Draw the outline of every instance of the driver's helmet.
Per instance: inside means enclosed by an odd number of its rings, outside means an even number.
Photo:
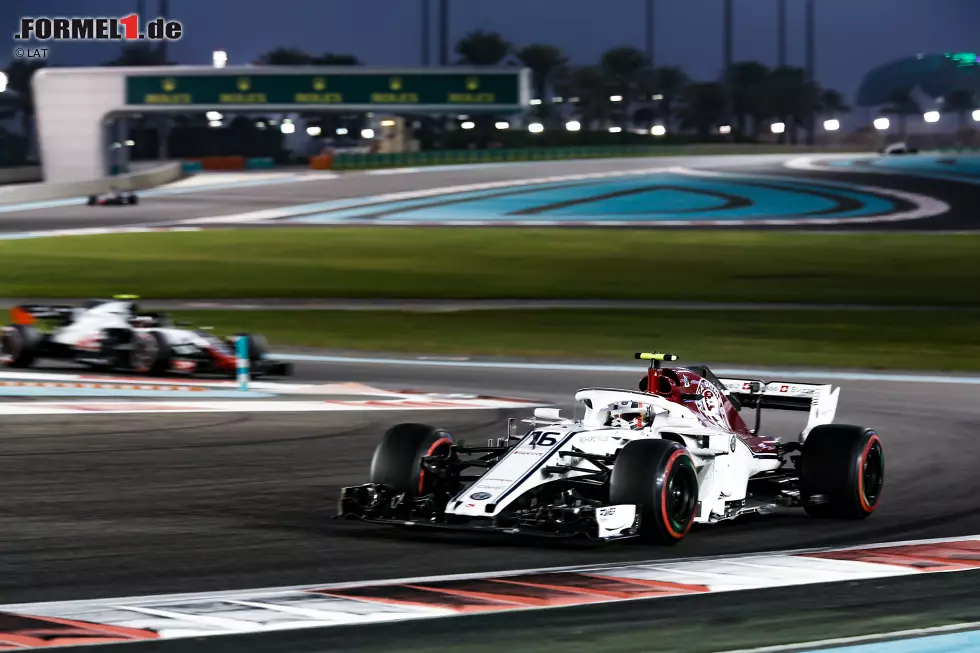
[[[609,414],[606,425],[615,428],[638,430],[643,428],[650,423],[649,415],[650,411],[647,405],[635,401],[623,400],[608,405]]]

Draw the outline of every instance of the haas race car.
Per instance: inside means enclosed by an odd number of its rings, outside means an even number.
[[[635,357],[652,362],[637,391],[596,388],[582,389],[574,397],[585,410],[581,419],[563,418],[556,408],[537,408],[525,434],[517,436],[511,419],[506,436],[477,447],[466,445],[444,430],[421,424],[400,424],[388,430],[375,450],[370,469],[370,483],[342,489],[339,516],[396,525],[553,536],[584,536],[600,540],[638,538],[651,543],[672,544],[682,540],[694,523],[710,524],[752,513],[767,513],[783,506],[800,507],[814,517],[861,519],[873,513],[882,491],[884,466],[882,442],[871,428],[833,423],[840,390],[827,385],[717,378],[706,366],[664,367],[663,362],[677,360],[675,355],[642,353]],[[759,433],[762,409],[804,411],[809,416],[803,431],[785,441]],[[748,426],[742,415],[754,412],[754,429]]]
[[[25,305],[12,308],[12,324],[4,327],[0,333],[0,361],[12,367],[26,368],[41,360],[71,361],[104,370],[123,370],[152,375],[171,373],[189,374],[200,373],[235,374],[238,366],[235,352],[236,338],[219,338],[205,329],[193,330],[174,323],[167,314],[141,311],[131,295],[110,300],[92,300],[79,307]],[[271,360],[267,356],[268,347],[264,337],[254,334],[240,334],[248,339],[249,368],[252,375],[288,375],[292,371],[289,363]]]

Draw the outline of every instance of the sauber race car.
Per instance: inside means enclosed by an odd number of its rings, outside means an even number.
[[[884,458],[881,439],[871,428],[833,423],[840,389],[826,385],[717,378],[706,366],[664,367],[661,362],[677,360],[675,355],[642,353],[635,357],[652,362],[637,391],[588,387],[574,395],[585,411],[580,419],[562,417],[558,408],[537,408],[525,434],[517,436],[511,419],[506,436],[481,446],[468,446],[444,430],[421,424],[400,424],[388,430],[375,450],[370,469],[370,483],[342,489],[339,516],[381,523],[550,536],[584,536],[600,540],[638,538],[651,543],[672,544],[682,540],[694,523],[710,524],[753,513],[768,513],[782,506],[801,507],[811,516],[857,520],[873,513],[883,487]],[[760,416],[763,409],[805,411],[809,417],[801,433],[785,440],[760,433]],[[742,416],[747,412],[755,413],[751,429]]]
[[[80,307],[24,305],[11,309],[13,323],[0,331],[0,361],[12,367],[27,368],[39,360],[47,359],[77,362],[93,368],[124,370],[153,375],[172,373],[191,374],[198,373],[235,374],[237,369],[235,346],[237,337],[248,337],[249,371],[254,376],[291,374],[291,364],[267,358],[268,347],[264,338],[256,334],[242,334],[233,338],[219,338],[205,329],[193,330],[174,323],[167,314],[141,311],[133,296],[123,296],[110,300],[91,300]]]

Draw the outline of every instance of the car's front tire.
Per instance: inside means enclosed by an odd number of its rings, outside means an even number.
[[[848,519],[861,519],[870,515],[877,507],[884,481],[884,458],[881,440],[873,430],[859,426],[835,424],[817,426],[809,433],[804,444],[801,465],[801,497],[805,511],[812,516]]]
[[[677,442],[659,439],[642,439],[629,442],[620,450],[615,460],[610,480],[610,504],[639,504],[641,513],[640,536],[645,542],[659,544],[676,544],[687,534],[697,514],[698,496],[698,483],[695,465],[688,451]]]
[[[405,423],[396,425],[388,430],[375,450],[371,463],[369,479],[371,483],[380,484],[397,493],[403,492],[409,497],[421,496],[430,492],[436,480],[422,468],[422,461],[424,457],[442,454],[448,455],[455,442],[448,432],[426,424]]]

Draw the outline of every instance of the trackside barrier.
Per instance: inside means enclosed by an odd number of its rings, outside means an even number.
[[[334,166],[334,157],[328,154],[311,157],[309,163],[311,169],[322,170],[331,170]]]
[[[248,336],[243,335],[236,338],[236,356],[237,378],[239,388],[243,393],[249,390],[250,371],[249,360],[249,340]]]
[[[269,169],[275,167],[275,160],[271,157],[253,157],[245,159],[245,168],[250,170],[257,169]]]
[[[756,145],[725,145],[698,144],[690,145],[588,146],[468,150],[456,150],[371,154],[336,154],[332,160],[334,170],[350,170],[437,165],[445,165],[545,161],[591,158],[610,158],[685,155],[773,154],[853,152],[855,148],[842,149],[833,148]]]
[[[0,187],[0,205],[6,204],[72,198],[80,198],[92,195],[108,193],[113,187],[123,191],[134,191],[152,188],[178,180],[183,174],[181,162],[169,162],[115,176],[86,181],[59,183],[30,183],[4,187]]]
[[[244,170],[246,167],[245,157],[239,156],[214,156],[212,157],[204,157],[198,160],[204,170],[220,170],[224,171],[231,170]]]
[[[43,176],[41,166],[26,166],[24,167],[14,167],[0,168],[0,185],[39,182],[43,181]]]

